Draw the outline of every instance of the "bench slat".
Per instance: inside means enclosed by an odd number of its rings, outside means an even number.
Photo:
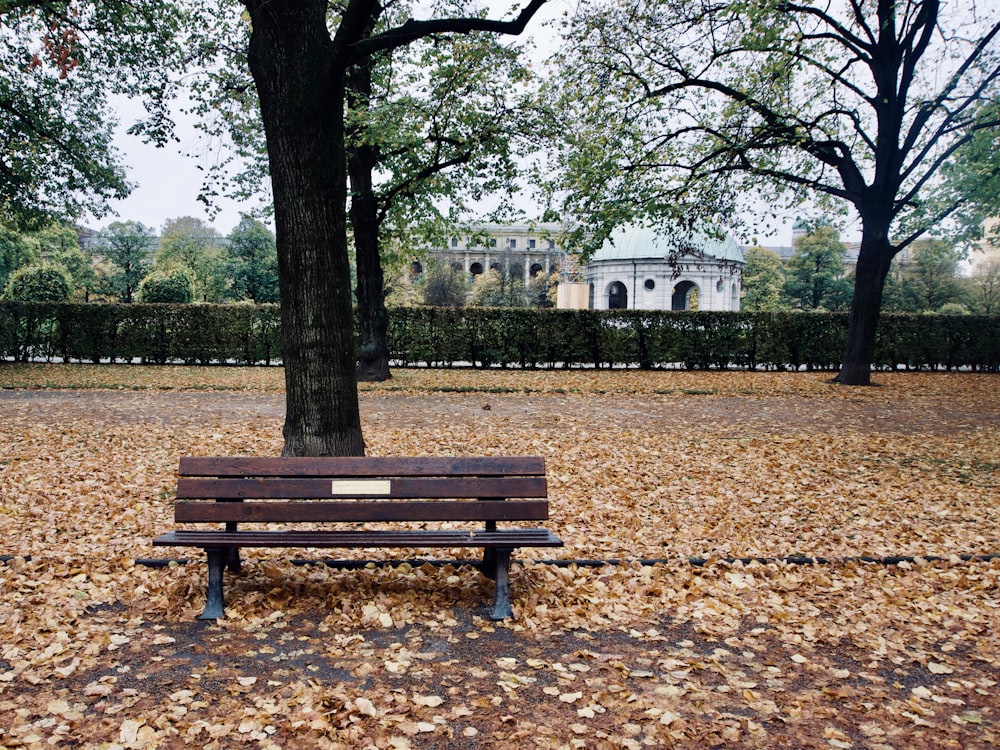
[[[406,477],[389,479],[389,492],[379,489],[374,492],[340,491],[334,494],[335,483],[343,483],[342,478],[233,478],[179,478],[177,488],[177,499],[257,498],[290,499],[312,499],[337,497],[364,498],[426,498],[430,499],[453,498],[512,498],[546,497],[547,486],[545,477],[475,478],[424,478]]]
[[[476,530],[301,531],[239,531],[235,532],[217,531],[181,530],[170,532],[154,539],[154,546],[228,547],[306,547],[319,548],[348,547],[423,547],[431,548],[466,547],[498,548],[563,546],[562,541],[547,529],[504,529],[496,531]]]
[[[548,519],[548,503],[544,500],[462,501],[417,501],[393,500],[381,502],[199,502],[179,501],[175,503],[175,519],[178,523],[191,522],[231,522],[254,523],[279,522],[455,521],[535,521]]]
[[[528,476],[545,474],[544,458],[540,456],[501,456],[467,457],[434,456],[426,457],[209,457],[184,456],[179,459],[179,476],[203,477],[246,476],[301,477],[305,476],[356,477],[413,476]]]

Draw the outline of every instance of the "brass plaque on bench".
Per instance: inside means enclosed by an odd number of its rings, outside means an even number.
[[[391,491],[391,480],[332,480],[332,496],[370,495],[389,496]]]

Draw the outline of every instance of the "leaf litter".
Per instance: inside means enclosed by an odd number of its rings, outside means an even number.
[[[4,365],[0,411],[5,450],[0,467],[0,744],[4,747],[516,748],[771,747],[829,748],[988,747],[997,745],[1000,599],[998,492],[1000,399],[994,375],[881,373],[875,389],[830,386],[824,374],[782,373],[399,371],[389,383],[362,387],[362,413],[370,455],[541,454],[547,459],[552,528],[567,544],[562,550],[519,550],[511,575],[515,619],[493,624],[487,617],[492,587],[453,550],[447,561],[401,560],[390,550],[342,550],[336,556],[373,561],[357,571],[291,561],[317,557],[304,550],[248,550],[243,573],[227,582],[227,618],[211,625],[193,620],[203,605],[205,570],[202,553],[190,549],[191,563],[149,568],[134,561],[162,554],[149,541],[171,527],[176,458],[185,454],[279,454],[282,405],[280,371],[263,368],[170,368]],[[909,558],[895,566],[862,561],[861,556]],[[791,564],[797,555],[829,559],[825,565]]]

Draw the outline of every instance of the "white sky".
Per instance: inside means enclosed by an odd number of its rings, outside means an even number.
[[[100,219],[92,219],[87,223],[93,228],[101,228],[114,221],[137,221],[158,232],[166,220],[183,216],[196,217],[211,224],[221,234],[227,234],[239,223],[241,206],[231,200],[221,199],[217,201],[220,211],[214,219],[209,217],[207,209],[197,198],[204,174],[198,169],[198,159],[184,154],[198,151],[197,133],[190,121],[179,118],[177,130],[179,141],[160,148],[144,143],[140,138],[128,135],[125,130],[143,111],[138,103],[124,102],[118,107],[120,123],[115,143],[127,167],[128,180],[138,186],[127,199],[111,202],[110,207],[118,216],[110,215]],[[241,210],[250,210],[248,205]]]

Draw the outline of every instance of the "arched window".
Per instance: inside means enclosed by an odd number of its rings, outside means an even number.
[[[484,270],[482,264],[478,262],[473,262],[470,266],[469,272],[473,275],[478,275],[482,274]]]
[[[608,309],[627,309],[627,290],[624,284],[616,281],[610,286],[608,296]]]
[[[533,278],[543,271],[543,266],[537,263],[533,263],[530,267],[529,272],[531,277]]]
[[[682,281],[674,287],[671,302],[671,310],[675,311],[692,310],[692,297],[697,294],[697,287],[692,281]]]

